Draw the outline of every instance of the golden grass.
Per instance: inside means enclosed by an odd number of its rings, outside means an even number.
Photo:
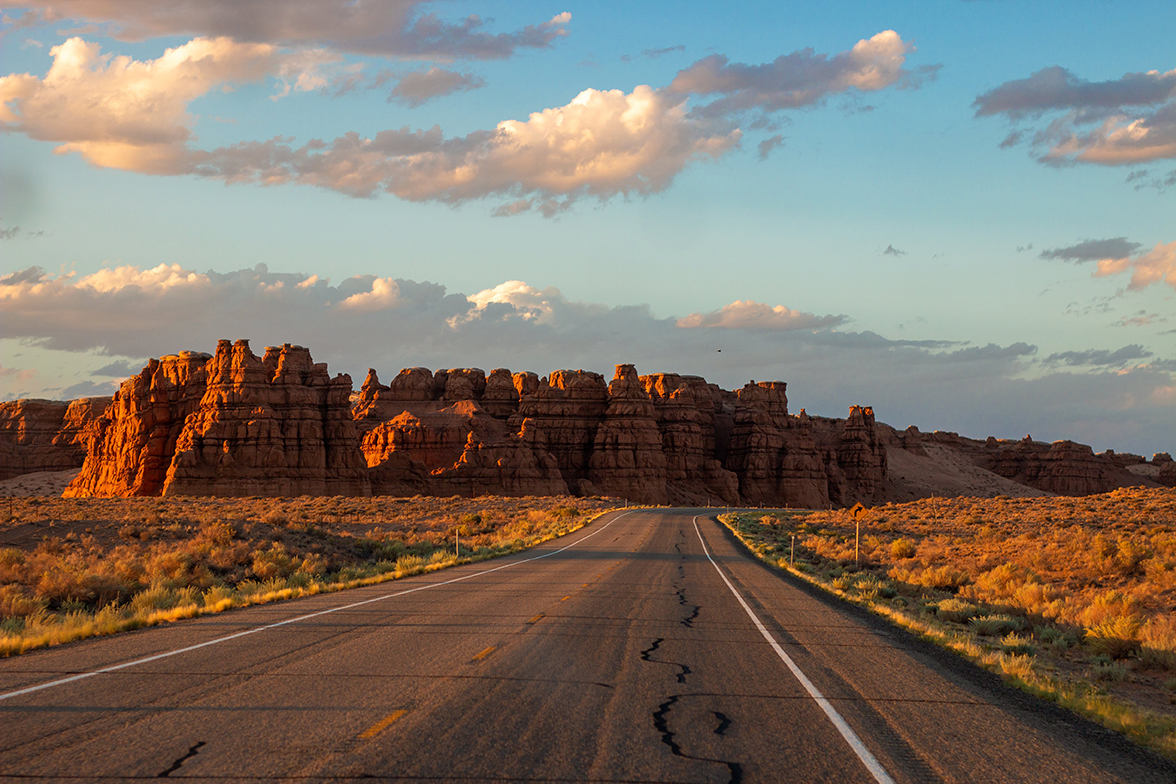
[[[860,567],[854,560],[854,520],[844,511],[721,514],[720,518],[755,555],[833,593],[860,604],[998,674],[1023,689],[1076,711],[1176,760],[1176,596],[1176,490],[1132,488],[1083,498],[981,499],[932,499],[875,507],[862,523]],[[789,541],[796,535],[795,568],[789,567]]]
[[[550,498],[415,498],[171,499],[16,499],[12,518],[0,524],[0,655],[8,656],[43,647],[246,606],[378,583],[512,553],[573,531],[618,505],[613,499]],[[455,552],[455,537],[460,537],[460,558]]]

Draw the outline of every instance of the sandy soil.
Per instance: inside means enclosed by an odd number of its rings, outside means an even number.
[[[0,482],[0,497],[12,496],[19,497],[44,496],[60,496],[66,487],[79,473],[81,469],[71,469],[66,471],[48,472],[41,472],[26,474],[6,480]]]
[[[889,478],[886,489],[886,501],[901,502],[936,496],[948,497],[959,496],[990,498],[999,496],[1016,497],[1038,497],[1052,494],[1018,483],[981,468],[959,453],[942,445],[928,444],[924,446],[926,457],[900,449],[889,449],[887,453]]]

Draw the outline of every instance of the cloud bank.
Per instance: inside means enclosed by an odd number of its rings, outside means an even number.
[[[0,339],[47,356],[46,365],[62,366],[86,357],[95,369],[86,389],[100,389],[128,360],[185,350],[211,350],[218,338],[250,338],[256,348],[290,341],[311,347],[316,358],[359,379],[368,366],[387,376],[407,366],[531,369],[541,373],[568,367],[608,372],[614,362],[634,362],[642,372],[665,371],[700,374],[731,389],[753,378],[786,380],[794,409],[840,416],[850,404],[873,404],[888,423],[1006,437],[1071,438],[1138,452],[1176,447],[1176,364],[1134,345],[1115,350],[1078,349],[1037,359],[1037,347],[1025,342],[971,346],[942,341],[896,341],[871,332],[843,331],[847,316],[819,316],[783,306],[740,300],[720,309],[679,318],[657,318],[646,305],[613,306],[572,300],[557,290],[511,280],[467,296],[437,284],[373,275],[356,276],[335,284],[311,274],[270,272],[265,266],[223,273],[160,264],[156,268],[113,267],[85,276],[51,276],[35,267],[0,278]],[[39,388],[31,375],[18,382],[14,372],[0,382],[7,395],[64,396],[64,389]]]
[[[1001,146],[1013,146],[1026,141],[1041,163],[1056,165],[1083,163],[1112,166],[1134,165],[1176,157],[1176,70],[1161,72],[1128,73],[1118,79],[1096,82],[1086,80],[1059,66],[1041,69],[1027,78],[1009,81],[977,97],[974,103],[976,118],[1002,115],[1014,123],[1015,129]]]
[[[494,214],[513,215],[535,209],[551,217],[583,197],[606,200],[661,192],[693,162],[718,158],[741,145],[740,116],[753,108],[759,116],[821,103],[827,96],[849,90],[872,91],[915,82],[918,75],[903,66],[912,47],[892,31],[884,31],[833,57],[802,50],[763,65],[732,64],[722,55],[705,58],[679,73],[667,88],[638,85],[631,91],[585,89],[570,102],[458,137],[446,137],[439,127],[386,129],[369,136],[352,131],[329,141],[315,138],[299,145],[286,136],[207,149],[198,148],[188,104],[213,90],[274,77],[282,84],[274,98],[298,91],[346,92],[362,81],[354,67],[327,49],[284,49],[273,43],[242,43],[233,37],[197,38],[150,61],[102,54],[98,45],[76,37],[51,50],[54,61],[45,77],[15,73],[0,79],[0,129],[55,143],[58,154],[79,153],[92,165],[160,175],[193,175],[237,183],[310,185],[364,198],[387,192],[405,200],[458,204],[486,198],[504,199]],[[415,107],[436,96],[482,87],[476,75],[435,67],[403,74],[389,98]],[[228,13],[214,1],[203,11],[190,11],[187,4],[129,3],[142,29],[159,32],[173,21]],[[46,7],[48,12],[96,17],[119,5],[112,0],[80,0]],[[762,159],[784,143],[778,134],[757,145]],[[300,25],[305,4],[295,3],[285,13]],[[268,40],[306,43],[297,34],[273,34]],[[268,2],[241,5],[241,15],[250,17]],[[688,105],[692,98],[714,99],[698,108]],[[227,31],[229,27],[208,24],[192,28]],[[566,23],[562,14],[550,24]]]
[[[509,58],[521,49],[545,48],[566,34],[571,15],[565,11],[549,20],[506,33],[491,34],[485,30],[485,21],[474,14],[456,23],[443,21],[436,14],[422,10],[437,4],[426,0],[181,0],[58,0],[38,3],[21,0],[0,0],[0,9],[31,9],[15,21],[24,26],[70,20],[102,24],[113,37],[134,41],[163,36],[229,37],[238,41],[304,48],[325,47],[339,52],[390,57],[439,60],[462,59],[495,60]]]

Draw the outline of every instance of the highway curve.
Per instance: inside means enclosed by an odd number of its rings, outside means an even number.
[[[986,673],[768,569],[748,556],[721,526],[695,509],[613,512],[573,535],[513,556],[372,587],[237,611],[0,660],[0,780],[82,781],[167,777],[233,781],[318,780],[725,782],[1174,782],[1176,766],[1062,710],[1013,691]]]

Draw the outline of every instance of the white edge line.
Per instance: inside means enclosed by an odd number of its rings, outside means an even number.
[[[895,782],[844,719],[791,658],[774,638],[719,567],[711,555],[703,538],[695,515],[693,523],[705,554],[728,588],[746,612],[762,635],[808,693],[821,708],[877,782],[881,784],[895,784]]]
[[[85,679],[96,675],[108,673],[207,647],[263,631],[333,613],[428,589],[456,583],[555,555],[579,544],[596,535],[621,518],[634,512],[627,510],[596,530],[572,543],[553,551],[441,582],[426,584],[342,606],[331,608],[238,632],[182,648],[78,674],[68,677],[27,687],[0,695],[1,700],[23,695]]]

